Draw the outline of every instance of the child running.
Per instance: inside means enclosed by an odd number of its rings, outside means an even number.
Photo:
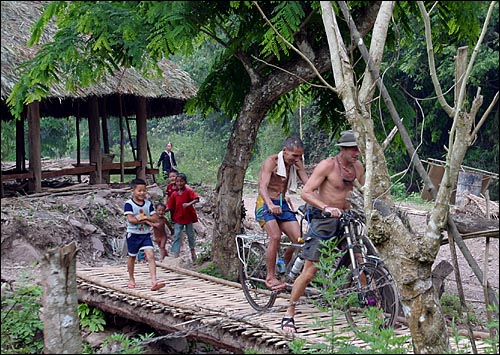
[[[160,252],[160,261],[163,261],[168,254],[166,247],[167,237],[168,239],[166,228],[169,230],[171,235],[175,234],[173,228],[171,224],[165,216],[166,211],[166,207],[164,203],[158,202],[155,207],[158,218],[158,222],[150,222],[153,229],[154,240],[158,245]]]
[[[155,291],[164,287],[165,283],[158,282],[156,278],[156,261],[155,263],[153,244],[151,238],[151,233],[150,224],[157,221],[156,212],[152,203],[146,199],[146,182],[142,179],[133,179],[130,184],[132,191],[132,198],[126,201],[124,207],[124,214],[127,219],[127,230],[128,266],[129,279],[127,287],[132,289],[136,287],[134,272],[136,258],[140,249],[143,248],[148,262],[152,283],[151,290]]]
[[[175,258],[179,257],[181,242],[181,232],[185,229],[188,239],[188,243],[190,248],[192,261],[196,261],[195,244],[195,237],[193,223],[197,223],[198,219],[197,214],[193,204],[199,202],[199,196],[195,191],[187,186],[187,178],[185,174],[179,173],[176,178],[177,190],[168,198],[168,208],[173,214],[174,230],[175,234],[172,246],[172,252]]]

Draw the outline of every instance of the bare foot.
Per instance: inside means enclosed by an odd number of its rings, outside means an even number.
[[[287,286],[275,278],[270,280],[266,280],[266,286],[272,291],[277,291],[282,290]]]
[[[158,282],[154,284],[151,289],[152,291],[156,291],[166,286],[166,285],[167,284]]]

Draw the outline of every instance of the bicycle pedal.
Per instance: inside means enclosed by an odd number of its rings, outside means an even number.
[[[376,299],[374,298],[366,298],[366,305],[369,306],[375,306],[376,304]]]
[[[376,299],[372,291],[369,291],[365,293],[359,293],[358,296],[358,300],[360,304],[360,307],[364,308],[365,306],[371,307],[376,305]]]

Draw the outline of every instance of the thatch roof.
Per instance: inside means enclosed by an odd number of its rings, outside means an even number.
[[[91,96],[106,97],[107,115],[120,116],[120,110],[118,97],[122,96],[124,105],[122,109],[123,114],[135,115],[135,102],[134,97],[143,97],[147,99],[147,117],[161,117],[181,113],[184,106],[185,101],[196,94],[197,86],[187,73],[179,68],[172,61],[164,60],[158,64],[163,72],[163,80],[146,78],[134,69],[124,69],[94,86],[77,89],[75,93],[66,90],[63,83],[55,85],[50,88],[50,96],[42,101],[40,107],[41,116],[66,117],[79,115],[83,117],[87,117],[85,101]],[[1,93],[2,119],[12,118],[6,103],[6,99],[10,94],[17,80],[17,67],[26,60],[32,58],[38,49],[35,45],[27,48],[26,44],[30,37],[33,24],[37,21],[41,14],[45,1],[1,1]],[[48,42],[55,31],[53,26],[42,37],[42,43]]]

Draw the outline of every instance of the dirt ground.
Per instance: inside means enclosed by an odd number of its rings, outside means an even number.
[[[45,188],[43,193],[22,197],[1,198],[1,264],[2,290],[10,284],[29,274],[36,275],[38,271],[38,263],[48,249],[65,245],[76,240],[79,249],[78,263],[89,266],[123,262],[121,242],[125,233],[125,226],[122,210],[124,202],[130,195],[128,186],[124,184],[90,186],[85,183],[69,187]],[[196,252],[202,257],[211,243],[211,232],[213,228],[213,191],[204,190],[200,187],[195,187],[201,197],[200,203],[196,205],[200,221],[195,225],[198,247]],[[458,264],[466,300],[476,312],[479,318],[484,319],[484,294],[482,288],[461,253],[458,251]],[[489,247],[487,277],[498,298],[499,268],[498,238],[491,238]],[[246,210],[245,228],[249,232],[262,233],[254,218],[254,211],[256,192],[250,189],[244,196],[244,203]],[[484,238],[465,241],[480,267],[483,268],[486,243]],[[414,205],[406,205],[411,223],[418,227],[425,226],[425,211]],[[186,246],[180,259],[171,260],[187,268],[197,268],[191,262],[188,248]],[[447,278],[445,284],[445,294],[457,294],[455,274],[451,273]],[[450,246],[442,246],[436,260],[436,264],[443,260],[451,261]],[[162,188],[155,184],[148,188],[152,200],[156,200],[163,195]],[[295,208],[304,203],[298,195],[290,195]]]

